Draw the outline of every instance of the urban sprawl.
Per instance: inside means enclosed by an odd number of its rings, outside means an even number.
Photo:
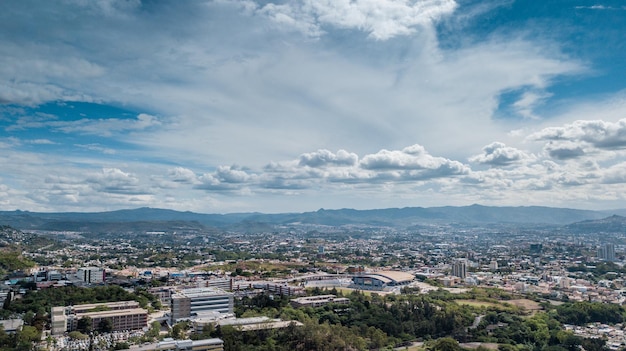
[[[626,300],[624,234],[577,235],[536,226],[494,225],[433,225],[404,229],[356,226],[342,227],[303,225],[248,232],[205,233],[199,232],[152,232],[93,235],[71,231],[47,231],[25,232],[3,226],[0,240],[1,268],[0,301],[3,307],[0,323],[0,344],[6,349],[74,350],[280,350],[288,345],[301,350],[348,349],[451,350],[455,349],[546,350],[618,350],[626,347],[624,304]],[[373,314],[386,312],[407,323],[390,327]],[[413,313],[404,317],[405,305],[414,305]],[[328,326],[325,341],[314,339]],[[409,315],[418,312],[426,316],[424,320]],[[370,318],[356,321],[357,312]],[[528,335],[515,334],[528,326]],[[439,319],[451,321],[429,327]],[[539,340],[538,331],[544,332],[544,341]],[[60,291],[59,298],[49,298]]]

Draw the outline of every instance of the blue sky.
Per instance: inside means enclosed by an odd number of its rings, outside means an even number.
[[[0,210],[97,211],[148,206],[209,213],[310,211],[320,208],[373,208],[483,204],[500,206],[537,205],[594,209],[626,208],[626,36],[626,6],[621,1],[321,0],[281,1],[224,0],[168,1],[112,0],[57,0],[0,2]]]

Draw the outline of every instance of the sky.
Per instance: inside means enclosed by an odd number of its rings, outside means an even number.
[[[459,206],[477,204],[496,206],[535,205],[599,210],[626,208],[626,35],[626,6],[623,1],[551,0],[201,0],[179,1],[137,0],[0,1],[0,209],[46,212],[86,212],[149,207],[206,213],[314,211],[318,209]]]

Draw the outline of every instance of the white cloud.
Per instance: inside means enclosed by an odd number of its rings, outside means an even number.
[[[97,152],[108,155],[114,155],[118,152],[114,149],[101,146],[103,145],[95,144],[77,144],[74,146],[84,149]]]
[[[16,123],[6,128],[7,131],[13,131],[40,128],[46,128],[55,131],[67,133],[74,133],[104,136],[111,136],[115,134],[125,132],[140,131],[161,125],[157,117],[146,114],[140,114],[134,119],[106,118],[90,119],[86,118],[74,121],[60,121],[57,116],[38,113],[37,114],[24,116],[19,118]]]
[[[622,162],[617,164],[610,167],[602,172],[601,176],[601,180],[603,184],[626,184],[626,162]]]
[[[350,153],[344,150],[340,150],[335,154],[328,150],[319,150],[315,152],[302,154],[299,158],[299,165],[313,167],[323,167],[328,165],[345,166],[354,166],[358,161],[358,157],[355,153]]]
[[[124,194],[139,195],[147,193],[142,188],[139,179],[134,174],[125,172],[116,168],[104,168],[101,173],[92,174],[84,180],[95,188],[94,189],[100,192],[116,194]]]
[[[412,145],[400,151],[396,150],[391,151],[383,149],[377,153],[364,156],[360,162],[360,166],[369,170],[392,170],[431,171],[423,173],[435,175],[441,172],[441,176],[445,176],[455,174],[462,174],[467,173],[468,168],[459,162],[439,157],[434,157],[427,153],[421,145]],[[417,172],[411,172],[412,175],[417,175]]]
[[[247,173],[247,171],[237,166],[219,166],[215,172],[211,173],[206,173],[199,177],[200,184],[196,185],[196,188],[208,190],[241,190],[242,186],[245,187],[247,182],[254,182],[255,178],[255,175]]]
[[[585,150],[585,146],[583,143],[570,141],[550,141],[545,145],[544,149],[550,156],[550,157],[562,160],[569,159],[577,158],[582,156],[586,154]]]
[[[425,0],[421,1],[395,0],[305,0],[278,5],[271,3],[264,6],[259,12],[268,16],[275,21],[295,28],[310,36],[320,36],[323,32],[322,27],[326,25],[344,29],[354,29],[364,31],[372,38],[379,40],[386,40],[399,35],[408,35],[414,33],[417,27],[430,25],[435,21],[453,12],[457,6],[456,2],[452,0]]]
[[[483,148],[483,154],[472,156],[469,160],[472,162],[494,166],[506,166],[514,163],[521,162],[533,159],[532,156],[516,148],[506,146],[504,143],[494,142]]]
[[[626,119],[622,119],[616,122],[611,122],[600,120],[579,120],[561,127],[554,127],[546,128],[529,136],[529,140],[536,140],[581,142],[587,143],[600,149],[613,150],[622,149],[626,147]]]
[[[170,169],[168,173],[169,178],[174,182],[190,184],[195,184],[197,181],[197,177],[195,173],[191,170],[187,168],[181,167],[175,167],[177,168]]]

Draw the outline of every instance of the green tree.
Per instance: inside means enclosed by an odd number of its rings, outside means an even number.
[[[110,318],[106,318],[101,320],[98,326],[98,331],[102,332],[103,333],[109,333],[113,331],[113,323]]]
[[[454,339],[449,337],[445,337],[443,338],[437,339],[432,348],[433,351],[460,351],[461,349],[458,342]]]
[[[83,333],[88,333],[92,331],[93,331],[93,321],[91,317],[86,316],[78,320],[77,325],[77,330]]]

